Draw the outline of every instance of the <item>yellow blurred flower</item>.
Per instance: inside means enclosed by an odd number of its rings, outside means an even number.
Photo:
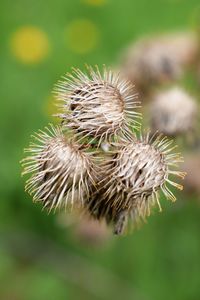
[[[85,19],[79,19],[73,21],[69,24],[66,32],[67,44],[70,49],[76,53],[81,54],[83,54],[91,52],[98,44],[99,40],[99,35],[100,37],[99,31],[95,24],[89,20]]]
[[[11,37],[10,43],[11,51],[16,58],[23,63],[28,64],[33,64],[38,63],[45,59],[47,56],[49,52],[49,43],[47,35],[43,31],[36,27],[30,26],[25,26],[20,28],[15,32],[13,34]]]
[[[88,5],[95,6],[101,6],[105,4],[106,4],[107,0],[82,0],[82,2]]]

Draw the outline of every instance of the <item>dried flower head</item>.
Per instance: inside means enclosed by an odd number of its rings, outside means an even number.
[[[50,210],[53,208],[58,208],[64,206],[76,204],[78,205],[83,204],[89,193],[89,186],[93,183],[92,173],[94,177],[93,161],[91,154],[82,149],[76,142],[67,139],[62,132],[61,128],[51,126],[50,128],[46,128],[46,132],[40,131],[33,136],[37,143],[31,143],[29,148],[24,150],[30,154],[22,160],[22,165],[24,169],[22,174],[31,174],[31,176],[26,183],[26,190],[33,196],[33,200],[36,201],[42,202],[43,206]]]
[[[114,232],[119,235],[123,230],[129,217],[134,217],[135,221],[140,217],[144,218],[150,214],[150,208],[157,202],[160,208],[158,191],[161,189],[168,200],[176,201],[175,197],[166,184],[171,184],[182,191],[182,186],[168,178],[172,174],[184,178],[185,173],[178,171],[172,170],[170,166],[176,166],[178,162],[182,162],[182,158],[179,153],[170,153],[176,146],[170,147],[173,141],[169,141],[166,137],[163,138],[157,137],[152,143],[147,134],[146,138],[142,138],[138,140],[126,141],[115,149],[111,157],[107,159],[102,170],[102,178],[99,182],[99,189],[88,202],[88,209],[95,218],[106,218],[107,222],[114,222]]]
[[[141,127],[137,120],[140,114],[134,110],[138,107],[138,102],[135,102],[136,94],[130,94],[133,88],[132,84],[118,74],[104,68],[102,75],[97,67],[94,69],[88,66],[88,72],[86,75],[78,69],[73,69],[73,74],[67,74],[63,81],[58,82],[56,86],[56,91],[58,99],[62,101],[60,118],[62,119],[64,128],[65,127],[73,129],[83,136],[98,138],[100,142],[109,140],[113,135],[122,134],[129,134],[131,125],[136,128]]]
[[[158,130],[163,133],[169,136],[176,136],[187,132],[191,130],[195,127],[195,123],[197,116],[197,105],[194,99],[189,95],[183,89],[176,87],[167,90],[159,93],[155,96],[153,101],[150,107],[150,118],[151,126],[153,131]]]
[[[179,65],[175,58],[159,38],[146,38],[140,40],[128,49],[124,56],[122,64],[122,72],[129,78],[131,82],[134,82],[141,92],[145,92],[155,84],[160,84],[167,81],[172,81],[179,78],[181,74],[181,70]]]

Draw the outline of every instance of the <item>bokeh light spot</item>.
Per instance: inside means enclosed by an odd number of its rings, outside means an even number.
[[[11,37],[10,44],[12,54],[21,62],[27,64],[35,64],[40,62],[44,60],[47,56],[49,52],[49,43],[47,35],[43,31],[36,27],[30,26],[24,26],[19,29],[15,32],[13,34]]]
[[[89,53],[90,52],[98,45],[99,39],[99,31],[95,24],[89,20],[83,19],[78,19],[80,20],[75,20],[70,23],[68,27],[66,32],[67,36],[67,44],[70,49],[76,53],[81,54]]]

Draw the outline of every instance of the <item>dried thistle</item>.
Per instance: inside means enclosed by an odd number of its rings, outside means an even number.
[[[182,89],[177,87],[175,87],[168,90],[159,93],[155,96],[153,101],[150,107],[150,119],[152,131],[156,131],[157,130],[169,136],[176,136],[190,131],[195,128],[195,124],[197,117],[197,105],[194,99],[189,95]]]
[[[55,89],[58,99],[61,100],[61,114],[59,115],[62,121],[62,125],[66,128],[70,128],[85,137],[88,136],[99,140],[98,146],[103,141],[109,141],[111,137],[119,135],[130,135],[130,127],[139,128],[140,124],[137,120],[140,114],[134,110],[138,108],[138,102],[135,101],[137,95],[129,92],[133,90],[133,85],[119,74],[105,68],[101,74],[98,68],[94,69],[91,67],[87,67],[88,72],[86,75],[78,69],[73,69],[73,74],[67,74],[63,81],[59,81]]]
[[[81,146],[74,141],[65,137],[60,127],[51,125],[49,129],[47,126],[46,131],[40,131],[33,136],[36,142],[30,144],[29,148],[24,150],[30,154],[22,160],[23,171],[22,175],[31,174],[31,177],[27,180],[25,189],[33,196],[33,200],[41,202],[49,211],[53,208],[58,208],[69,205],[83,205],[89,194],[89,187],[93,182],[93,177],[95,173],[93,159],[90,153],[83,150]]]
[[[176,146],[169,147],[173,144],[166,137],[162,138],[159,136],[152,143],[148,136],[139,140],[125,141],[117,146],[102,168],[102,177],[99,181],[99,186],[98,190],[88,202],[88,209],[94,217],[98,219],[105,218],[108,223],[114,222],[114,232],[118,234],[122,233],[129,218],[133,216],[136,221],[140,217],[144,219],[150,215],[151,207],[158,203],[160,210],[161,208],[159,201],[159,190],[162,190],[167,199],[175,202],[176,198],[168,187],[168,184],[182,190],[182,186],[168,178],[171,174],[179,177],[184,178],[185,173],[183,172],[172,170],[170,166],[177,166],[178,162],[182,162],[182,158],[179,153],[173,153],[172,151]]]

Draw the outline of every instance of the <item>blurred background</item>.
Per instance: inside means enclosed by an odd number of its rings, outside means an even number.
[[[52,93],[53,86],[72,66],[83,68],[85,63],[100,66],[105,64],[118,69],[121,56],[125,48],[141,38],[169,32],[188,31],[200,32],[200,0],[95,0],[19,1],[2,0],[0,12],[1,43],[0,47],[1,93],[0,127],[1,131],[0,166],[0,299],[4,300],[121,299],[153,300],[160,299],[192,300],[200,298],[200,229],[199,168],[194,161],[196,188],[194,192],[175,193],[179,201],[173,204],[161,199],[163,212],[159,213],[157,208],[144,226],[130,234],[122,237],[114,237],[104,225],[88,224],[74,215],[60,213],[48,215],[39,205],[34,205],[29,195],[24,192],[24,178],[20,178],[21,168],[19,162],[23,157],[23,148],[27,146],[32,133],[50,122],[56,122],[51,115],[55,113],[54,100]],[[189,70],[181,80],[181,84],[199,100],[200,96],[198,73]],[[181,139],[182,151],[188,153],[194,146],[185,146],[185,141]]]

